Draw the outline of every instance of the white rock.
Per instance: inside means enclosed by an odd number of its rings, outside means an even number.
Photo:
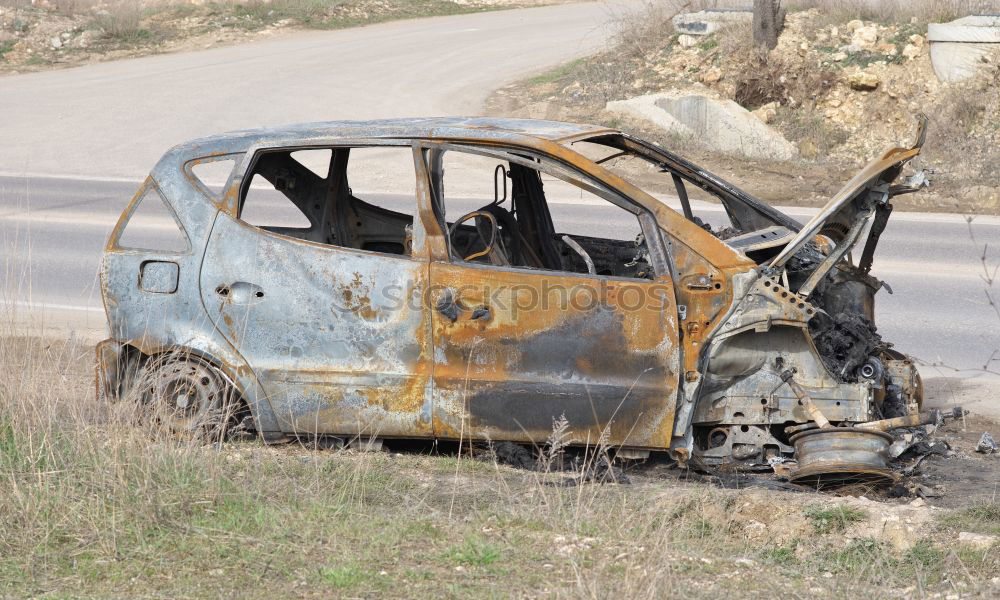
[[[698,12],[678,14],[672,18],[672,23],[675,30],[681,33],[702,36],[713,34],[734,23],[752,23],[752,12],[748,10],[703,10]]]
[[[780,106],[778,102],[770,102],[751,112],[764,123],[770,123],[776,116],[778,107]]]
[[[919,56],[921,51],[919,47],[913,44],[907,44],[902,51],[902,55],[906,58],[911,60]]]
[[[870,48],[877,42],[878,36],[877,26],[873,25],[861,27],[855,31],[852,37],[852,44],[865,48]]]
[[[743,527],[749,537],[758,537],[762,535],[766,532],[767,526],[763,523],[755,520],[751,520]]]
[[[697,94],[682,92],[669,92],[636,97],[626,100],[609,102],[605,108],[610,112],[647,120],[667,132],[698,141],[710,148],[727,153],[776,160],[789,160],[797,154],[797,148],[777,132],[744,108],[730,100],[718,100]]]
[[[712,67],[702,74],[700,79],[703,83],[710,84],[715,83],[721,80],[723,76],[723,72],[720,68],[716,67]]]
[[[851,88],[858,91],[871,91],[877,89],[882,82],[876,74],[866,71],[858,71],[848,76],[848,83]]]
[[[988,549],[997,544],[1000,543],[1000,536],[967,532],[960,532],[959,537],[959,542],[965,544],[972,546],[979,549]]]
[[[55,37],[51,38],[50,43],[53,48],[58,49],[62,47],[63,46],[63,42],[61,38],[59,37]]]
[[[899,515],[893,514],[888,514],[883,517],[878,528],[880,537],[886,540],[898,551],[904,552],[915,546],[918,536],[918,529],[914,526],[904,521]]]
[[[948,23],[932,23],[928,25],[928,34],[927,38],[930,43],[930,55],[932,66],[939,80],[948,83],[954,83],[973,76],[983,65],[984,59],[1000,48],[1000,17],[992,16],[967,16]]]

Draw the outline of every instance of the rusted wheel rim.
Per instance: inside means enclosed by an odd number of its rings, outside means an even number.
[[[149,408],[157,421],[175,434],[187,434],[209,431],[222,424],[226,395],[226,386],[219,376],[209,367],[196,360],[176,358],[160,360],[149,366],[149,385],[143,399],[144,404]]]
[[[881,431],[855,428],[808,429],[791,436],[790,441],[795,447],[799,467],[792,472],[790,479],[794,482],[819,488],[834,487],[855,483],[878,485],[895,481],[895,477],[886,461],[885,451],[893,439],[891,435]]]

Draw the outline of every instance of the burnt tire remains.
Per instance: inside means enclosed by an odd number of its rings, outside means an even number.
[[[148,359],[138,375],[133,392],[148,422],[159,426],[174,436],[212,440],[224,438],[233,423],[238,406],[233,388],[215,368],[194,357],[166,354]]]

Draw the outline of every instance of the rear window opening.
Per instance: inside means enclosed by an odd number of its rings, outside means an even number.
[[[409,146],[385,147],[345,147],[261,152],[243,183],[237,215],[242,221],[265,230],[321,244],[388,254],[409,256],[412,250],[412,226],[416,208],[415,181],[412,150]]]
[[[187,236],[172,210],[154,183],[150,179],[139,194],[128,214],[126,225],[114,244],[120,249],[155,251],[170,253],[182,253],[191,251]]]

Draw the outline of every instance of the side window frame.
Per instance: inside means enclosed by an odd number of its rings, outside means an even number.
[[[182,168],[185,176],[192,185],[215,203],[225,202],[226,194],[245,153],[239,152],[224,154],[211,155],[193,159],[184,163]],[[199,165],[225,161],[233,161],[233,166],[222,187],[218,193],[210,189],[206,183],[192,170]]]
[[[154,254],[168,256],[184,256],[193,254],[193,246],[187,230],[170,201],[166,197],[152,176],[148,176],[121,215],[109,239],[107,246],[109,250],[122,253],[145,254]],[[154,193],[165,207],[177,227],[186,247],[184,250],[168,250],[153,248],[144,248],[122,245],[121,240],[136,211],[146,198],[148,193]]]
[[[422,141],[414,145],[420,148],[431,205],[426,208],[434,213],[428,220],[436,230],[427,234],[444,237],[445,253],[438,252],[430,258],[434,261],[485,269],[537,273],[554,273],[608,280],[640,281],[634,278],[609,275],[594,275],[565,271],[541,270],[511,265],[501,266],[467,262],[454,259],[451,255],[451,241],[447,233],[447,227],[441,221],[445,218],[446,208],[439,205],[447,200],[441,197],[434,178],[441,171],[440,159],[447,151],[460,152],[484,156],[516,163],[549,175],[593,194],[636,217],[646,241],[655,280],[673,279],[673,270],[664,247],[661,229],[654,215],[648,209],[633,201],[614,187],[564,161],[533,149],[503,146],[488,146],[465,143]],[[531,156],[534,160],[527,159],[523,156]],[[438,212],[441,208],[445,209],[444,213]]]
[[[292,153],[300,151],[346,148],[352,149],[375,148],[398,148],[412,154],[412,140],[400,138],[383,140],[376,144],[370,139],[337,138],[333,139],[310,139],[277,145],[265,143],[256,144],[248,148],[236,165],[222,196],[226,201],[221,210],[244,226],[265,235],[278,237],[291,242],[324,248],[329,250],[353,253],[363,256],[375,256],[426,262],[428,258],[424,251],[424,229],[421,217],[423,209],[420,191],[421,175],[414,164],[415,169],[411,174],[414,186],[414,216],[412,228],[413,244],[412,254],[394,254],[302,239],[246,222],[239,217],[246,192],[253,179],[251,175],[261,155],[273,152]]]
[[[249,223],[242,218],[245,203],[251,186],[256,175],[254,172],[262,157],[268,154],[287,154],[290,158],[293,153],[305,150],[322,150],[326,147],[296,147],[279,147],[255,152],[245,172],[237,189],[236,203],[233,216],[242,223],[264,232],[296,238],[286,235],[279,231],[273,231],[262,226]],[[291,231],[299,230],[308,231],[319,225],[313,218],[299,207],[296,203],[286,196],[288,200],[302,215],[310,224],[308,228],[288,227],[280,228]],[[305,170],[314,175],[307,167],[298,163]]]

